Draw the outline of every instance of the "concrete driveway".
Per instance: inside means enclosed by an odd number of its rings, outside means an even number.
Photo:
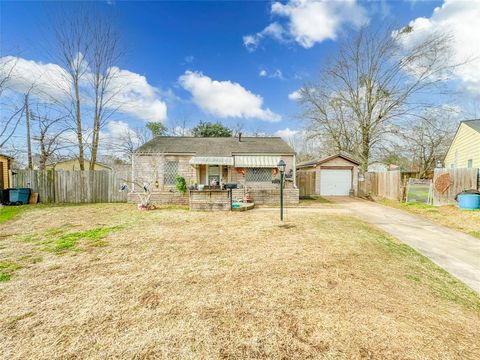
[[[360,199],[345,197],[330,197],[329,200],[336,202],[349,211],[367,222],[372,224],[414,248],[476,291],[480,294],[480,239],[476,238],[455,230],[450,229],[430,221],[407,213],[403,211]]]

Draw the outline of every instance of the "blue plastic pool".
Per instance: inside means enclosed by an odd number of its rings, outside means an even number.
[[[469,210],[475,210],[480,209],[480,195],[478,194],[461,194],[459,195],[458,196],[458,204],[459,208]]]

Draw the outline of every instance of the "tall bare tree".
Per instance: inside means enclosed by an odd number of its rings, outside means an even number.
[[[69,103],[66,107],[70,113],[70,117],[73,123],[72,128],[75,132],[77,140],[79,165],[81,170],[85,170],[84,161],[85,157],[82,115],[82,101],[81,86],[86,82],[86,75],[89,69],[87,57],[90,53],[92,40],[90,26],[91,22],[89,13],[83,9],[78,10],[80,11],[74,13],[58,14],[53,20],[53,29],[57,43],[58,54],[57,59],[65,70],[65,73],[62,73],[65,83],[58,84],[59,88],[64,91]]]
[[[93,170],[97,159],[100,135],[100,131],[107,121],[121,105],[117,98],[121,89],[121,85],[116,85],[114,80],[120,76],[118,67],[116,66],[122,55],[119,44],[119,35],[115,30],[113,24],[108,20],[96,15],[91,26],[92,38],[92,44],[91,51],[89,55],[89,63],[93,73],[90,82],[93,89],[94,107],[93,126],[91,146],[91,151],[90,170]]]
[[[71,101],[71,117],[73,121],[73,129],[76,133],[78,146],[78,157],[81,171],[85,169],[85,153],[88,148],[84,134],[86,128],[91,125],[90,154],[90,170],[94,169],[97,160],[100,138],[100,131],[107,121],[121,105],[118,96],[121,89],[120,82],[114,82],[121,72],[117,66],[122,54],[119,44],[119,35],[110,17],[101,13],[96,6],[78,6],[74,12],[68,12],[57,17],[53,20],[55,33],[58,45],[60,62],[66,70],[65,78],[67,86],[63,83],[59,86],[64,88],[67,96]],[[86,108],[93,108],[91,118],[87,115]]]
[[[381,142],[387,134],[392,132],[392,123],[400,121],[430,105],[428,93],[434,91],[436,87],[449,78],[455,65],[449,62],[451,51],[449,34],[435,33],[415,42],[407,41],[412,29],[408,26],[398,32],[390,28],[375,29],[371,27],[363,27],[359,32],[350,36],[342,43],[332,59],[322,69],[318,81],[305,85],[301,91],[301,103],[305,110],[305,115],[310,121],[309,129],[311,133],[330,140],[335,150],[351,152],[359,157],[362,163],[362,170],[366,171],[372,156],[372,152]]]

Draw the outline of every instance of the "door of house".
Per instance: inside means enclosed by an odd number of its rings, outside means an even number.
[[[208,168],[208,184],[209,186],[212,182],[212,180],[216,180],[219,185],[220,181],[220,166],[216,165],[209,165]]]

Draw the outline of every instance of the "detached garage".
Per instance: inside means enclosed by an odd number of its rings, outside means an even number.
[[[327,196],[349,196],[352,190],[354,195],[357,195],[358,187],[358,170],[359,162],[351,157],[342,154],[338,154],[325,158],[305,162],[297,164],[297,181],[300,191],[300,196],[316,195]]]

